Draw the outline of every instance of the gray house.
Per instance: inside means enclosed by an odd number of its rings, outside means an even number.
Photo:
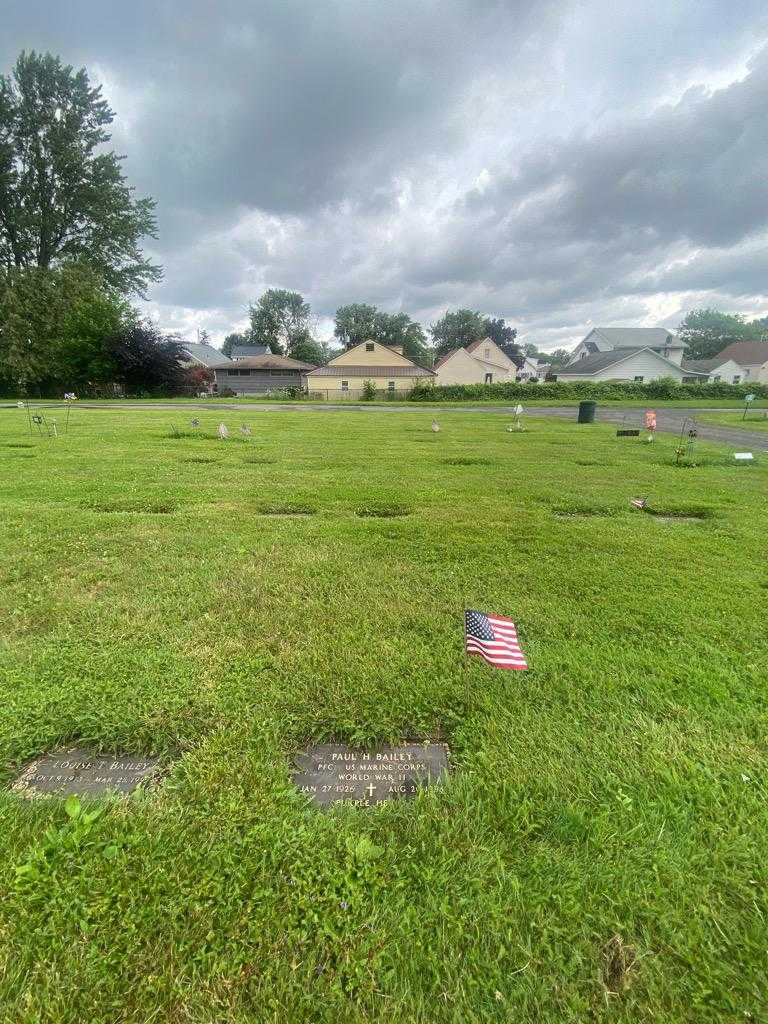
[[[202,366],[208,368],[230,362],[224,354],[218,349],[208,344],[187,343],[185,341],[182,346],[184,352],[187,358],[187,364],[191,366]]]
[[[267,345],[238,345],[232,347],[231,359],[237,361],[248,358],[269,354],[271,351]]]
[[[306,386],[306,373],[315,369],[315,365],[270,353],[249,357],[245,357],[213,367],[218,391],[230,390],[239,395],[260,394],[290,388],[302,388]]]

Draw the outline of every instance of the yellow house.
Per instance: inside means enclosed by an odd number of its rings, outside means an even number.
[[[520,371],[514,361],[510,359],[496,343],[489,338],[483,338],[466,346],[447,353],[435,365],[438,385],[471,384],[487,384],[515,380],[519,377],[527,378],[536,375],[528,370]]]
[[[347,350],[332,359],[327,365],[316,368],[306,374],[307,386],[310,393],[324,393],[328,397],[358,397],[362,392],[366,381],[371,381],[378,391],[388,393],[408,392],[419,382],[434,380],[434,372],[418,365],[404,355],[401,347],[387,346],[375,341],[365,341]]]

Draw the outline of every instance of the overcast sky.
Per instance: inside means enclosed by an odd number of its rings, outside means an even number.
[[[594,324],[676,326],[686,309],[707,304],[756,316],[768,313],[768,11],[764,0],[676,0],[642,5],[635,0],[216,0],[1,0],[0,67],[7,72],[20,49],[49,50],[92,73],[117,114],[112,136],[132,185],[158,200],[159,237],[146,247],[165,268],[164,282],[151,290],[147,307],[162,325],[193,339],[197,327],[209,330],[215,342],[244,325],[247,303],[270,285],[298,290],[311,302],[321,337],[331,335],[333,311],[342,303],[371,302],[388,311],[404,310],[426,325],[448,308],[467,306],[505,318],[544,350],[575,342]]]

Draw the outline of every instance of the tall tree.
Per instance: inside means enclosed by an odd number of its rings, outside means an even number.
[[[347,349],[368,340],[375,340],[377,328],[376,323],[378,312],[376,306],[362,303],[353,303],[338,308],[336,312],[334,334],[343,344]]]
[[[308,330],[303,336],[299,334],[294,336],[289,353],[290,357],[305,362],[318,366],[324,364],[327,360],[323,346],[312,337],[311,333]]]
[[[423,329],[420,324],[412,320],[406,312],[391,314],[379,310],[372,304],[355,303],[337,308],[334,333],[348,349],[365,341],[372,340],[391,347],[402,347],[404,355],[422,365],[430,365],[432,356]]]
[[[756,322],[747,323],[741,314],[730,314],[710,308],[693,310],[688,313],[678,327],[678,335],[685,344],[687,356],[694,359],[704,359],[714,357],[732,342],[746,340],[759,340],[765,329]]]
[[[184,351],[182,341],[176,335],[165,335],[149,320],[136,320],[119,331],[108,340],[107,347],[115,365],[115,379],[130,390],[139,390],[172,392],[187,384],[187,370],[184,365]]]
[[[121,157],[102,149],[111,137],[105,128],[116,116],[101,95],[101,87],[92,87],[85,69],[77,71],[50,54],[20,54],[11,75],[0,77],[0,264],[6,268],[51,267],[63,261],[75,259],[89,263],[110,286],[126,293],[143,293],[150,282],[160,280],[161,270],[141,254],[140,239],[155,234],[154,200],[135,197],[121,170]]]
[[[310,306],[299,293],[281,289],[268,289],[249,310],[251,325],[250,331],[252,343],[268,345],[273,354],[291,354],[295,346],[306,341],[306,337],[310,334]]]
[[[432,354],[428,346],[422,326],[412,320],[407,313],[389,314],[381,312],[377,312],[375,320],[375,327],[374,340],[378,340],[383,344],[395,347],[402,347],[404,355],[420,365],[431,365]]]
[[[226,357],[231,358],[233,348],[236,346],[240,346],[248,344],[248,338],[243,334],[234,332],[227,335],[222,345],[221,350]]]
[[[106,287],[89,265],[66,264],[48,270],[36,267],[0,271],[0,364],[4,369],[4,375],[23,391],[30,390],[52,395],[62,390],[81,390],[90,382],[110,379],[113,368],[111,358],[105,347],[105,340],[117,332],[132,316],[132,310],[121,296]]]
[[[429,330],[432,337],[436,359],[449,352],[463,347],[487,336],[487,320],[481,313],[466,309],[459,309],[453,312],[446,312],[443,317],[430,326]]]

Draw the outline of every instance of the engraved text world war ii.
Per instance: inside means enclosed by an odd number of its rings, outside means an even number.
[[[448,771],[448,756],[445,744],[425,744],[407,743],[402,745],[382,747],[370,751],[356,750],[341,744],[322,744],[314,746],[296,756],[297,769],[293,776],[294,784],[317,805],[324,806],[341,801],[348,801],[361,806],[372,806],[387,800],[415,796],[419,790],[437,780]]]

